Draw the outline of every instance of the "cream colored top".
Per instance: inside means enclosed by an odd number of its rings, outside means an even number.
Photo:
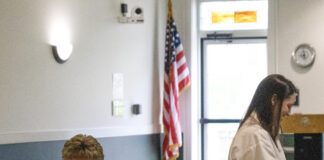
[[[232,142],[229,153],[228,160],[286,160],[283,149],[280,143],[279,138],[280,137],[276,138],[276,145],[270,135],[266,130],[262,128],[260,123],[255,112],[253,112],[249,118],[245,122],[242,127],[238,130]]]

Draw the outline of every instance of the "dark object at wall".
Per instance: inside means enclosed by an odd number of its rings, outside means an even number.
[[[322,160],[323,158],[323,134],[321,133],[308,133],[306,134],[295,134],[294,137],[295,151],[295,160]]]
[[[294,104],[295,107],[298,107],[299,105],[300,94],[299,89],[296,89],[297,95],[296,96],[296,100]]]
[[[135,104],[133,105],[132,106],[132,113],[136,115],[139,115],[141,112],[140,108],[141,110],[141,105],[139,104]]]

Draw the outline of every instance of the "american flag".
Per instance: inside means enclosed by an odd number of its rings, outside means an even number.
[[[182,145],[181,128],[180,124],[179,103],[178,101],[179,93],[188,86],[190,85],[190,77],[189,72],[183,50],[179,35],[177,31],[175,23],[171,15],[170,14],[167,22],[166,35],[165,61],[164,87],[164,100],[163,117],[164,131],[165,135],[163,143],[163,160],[175,160],[179,155],[179,149]]]

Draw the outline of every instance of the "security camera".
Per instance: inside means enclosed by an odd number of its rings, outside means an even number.
[[[135,18],[140,19],[144,19],[144,12],[142,8],[140,7],[134,7],[132,11],[132,17]]]
[[[118,17],[118,21],[121,23],[143,23],[144,21],[144,15],[143,8],[139,7],[134,7],[131,12],[131,16],[129,18],[127,15],[127,4],[123,3],[121,5],[121,10],[122,16]]]

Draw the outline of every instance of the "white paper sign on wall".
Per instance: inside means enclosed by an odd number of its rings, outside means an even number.
[[[123,74],[121,73],[113,73],[113,99],[116,100],[122,100],[124,97],[124,81]]]

